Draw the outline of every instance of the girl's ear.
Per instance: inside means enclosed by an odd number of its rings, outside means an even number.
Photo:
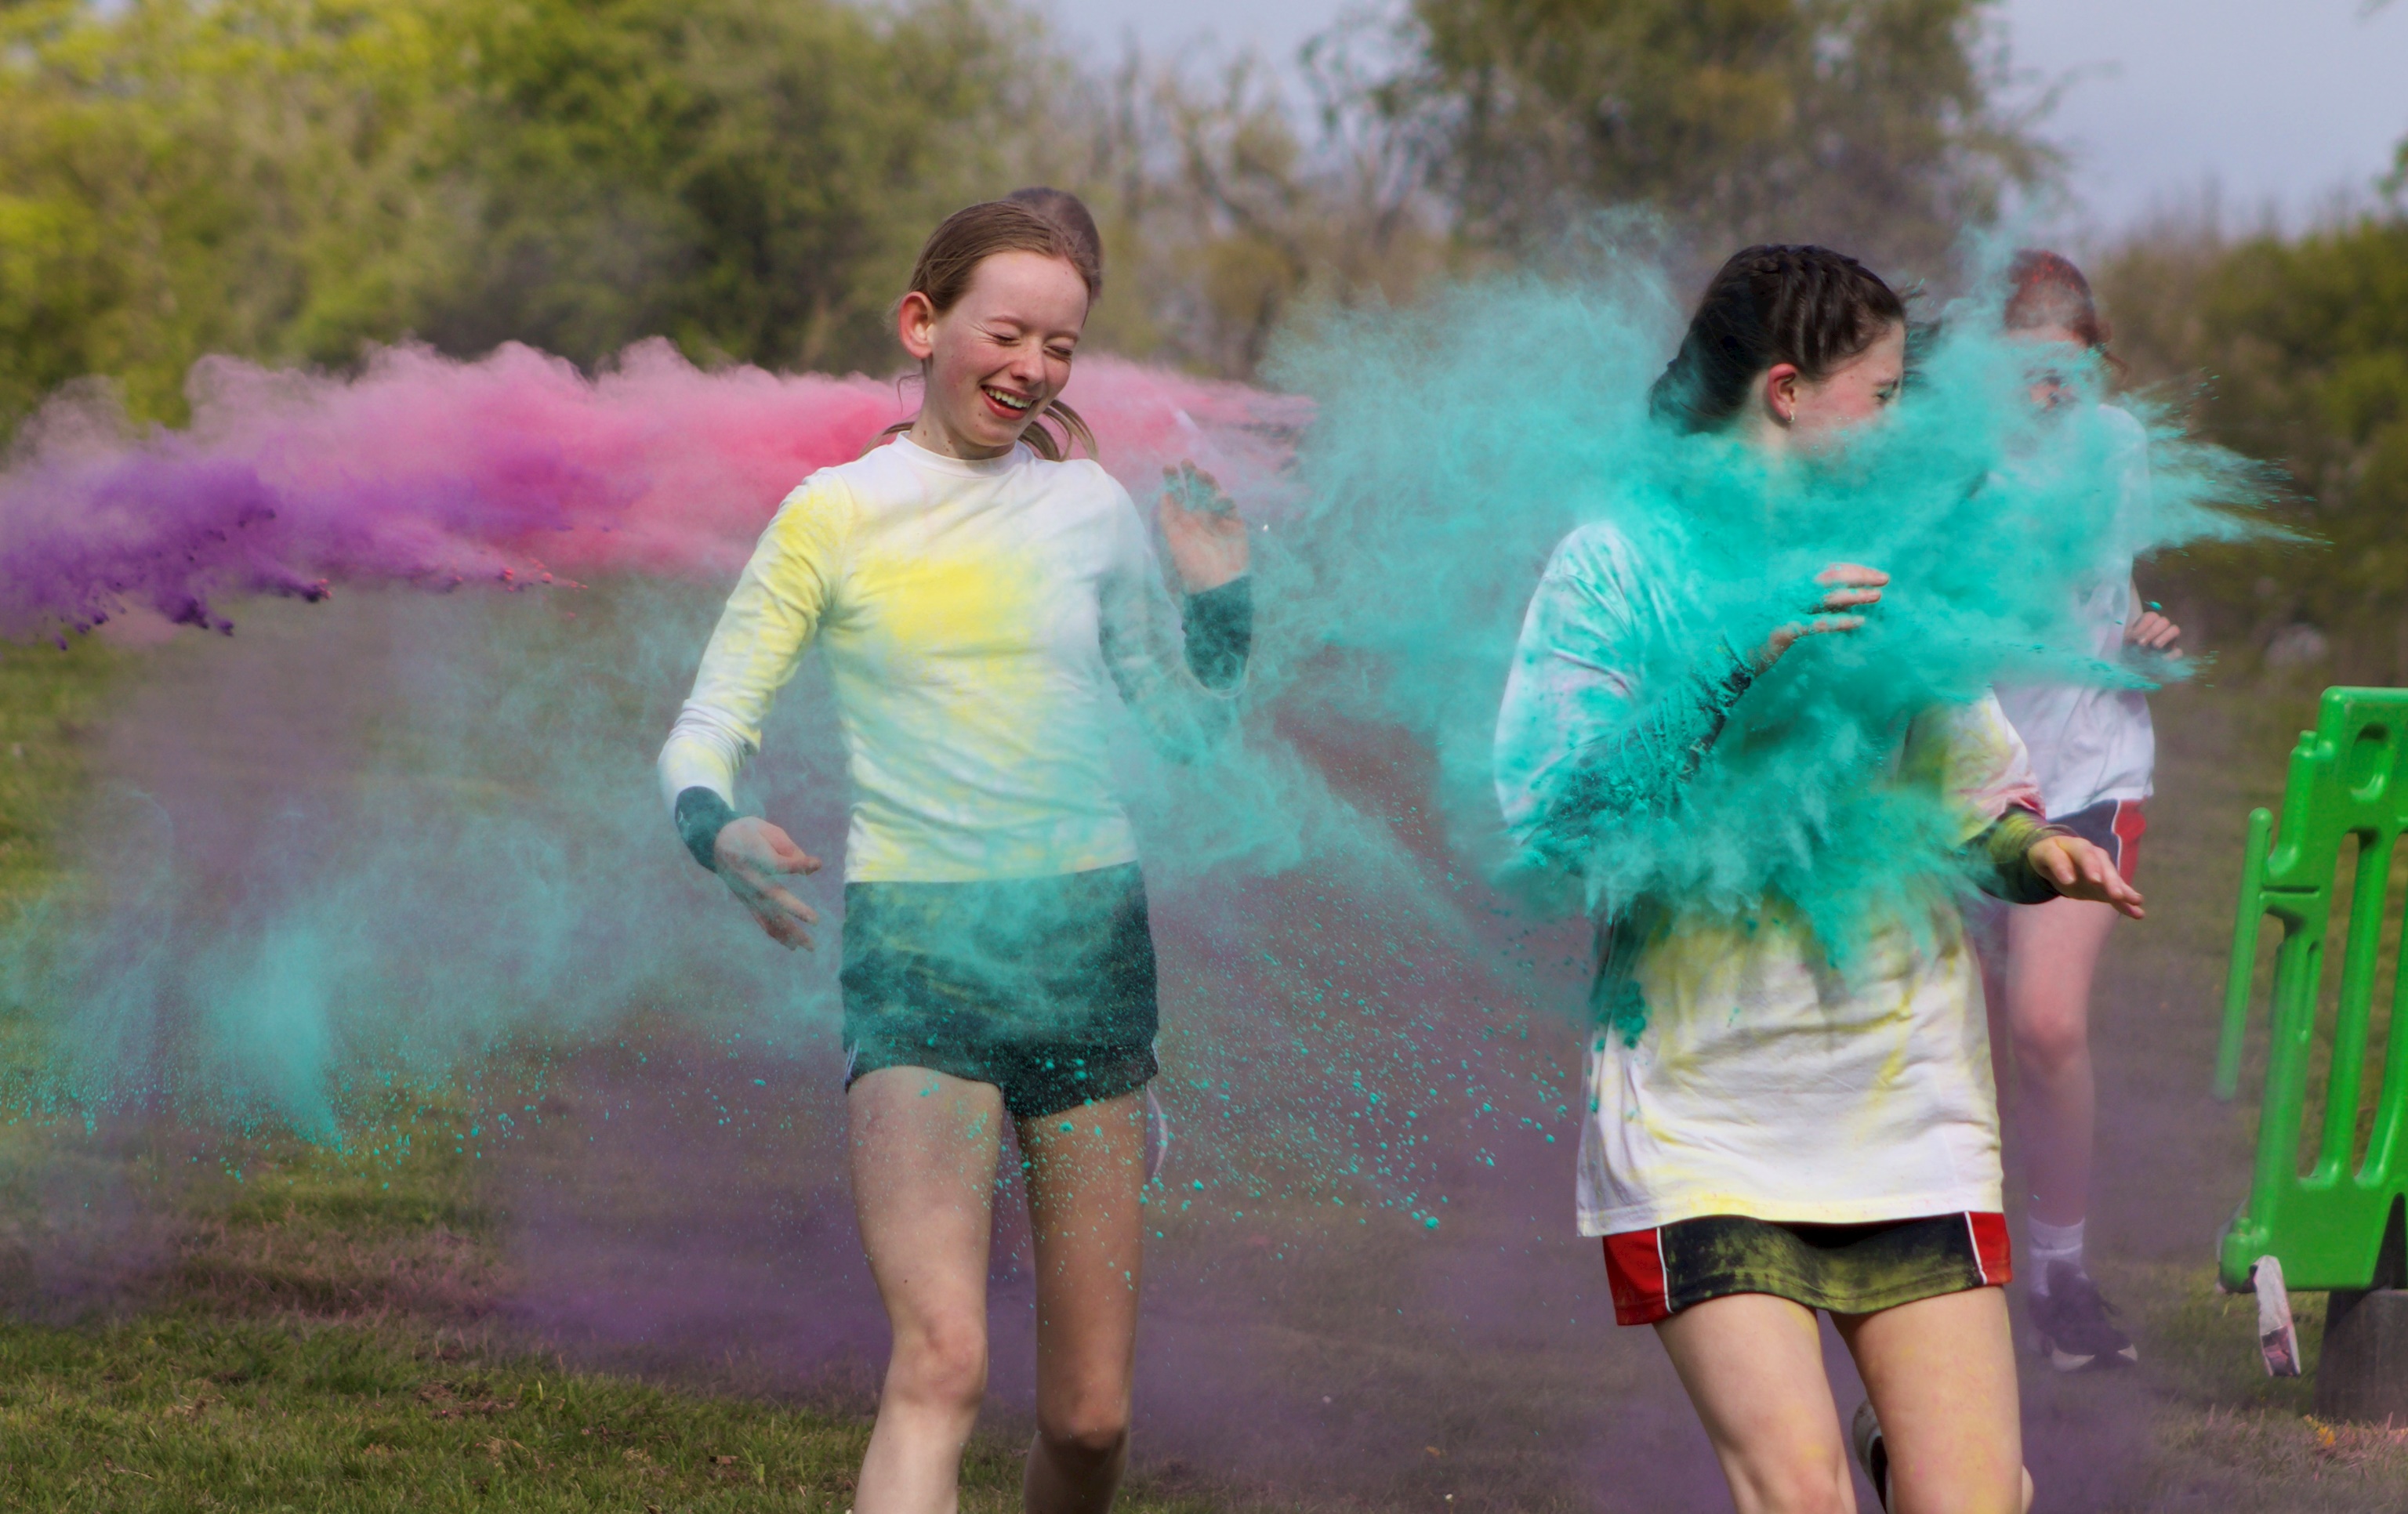
[[[934,331],[938,317],[932,303],[924,292],[914,291],[906,294],[897,308],[897,337],[905,351],[916,361],[925,363],[933,353],[935,337]]]
[[[1770,367],[1762,381],[1762,397],[1767,413],[1777,424],[1787,426],[1794,421],[1800,371],[1795,364],[1782,363]]]

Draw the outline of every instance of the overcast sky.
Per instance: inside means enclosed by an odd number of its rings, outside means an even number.
[[[2408,0],[2368,8],[2362,0],[2004,0],[2001,9],[2017,68],[2049,79],[2073,76],[2047,130],[2075,154],[2071,184],[2090,223],[2111,233],[2157,208],[2194,201],[2214,182],[2228,213],[2248,217],[2268,205],[2295,225],[2342,193],[2365,196],[2408,128]],[[1105,55],[1132,31],[1148,51],[1166,57],[1208,36],[1228,50],[1252,45],[1281,60],[1365,0],[1045,0],[1069,35]]]

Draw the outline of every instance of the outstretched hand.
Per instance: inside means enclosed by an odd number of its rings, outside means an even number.
[[[2027,855],[2033,868],[2051,883],[2063,897],[2108,904],[2128,918],[2144,919],[2143,897],[2123,878],[2104,850],[2075,836],[2052,836],[2036,842]]]
[[[1185,592],[1194,594],[1223,586],[1247,572],[1251,559],[1246,524],[1212,477],[1187,462],[1165,471],[1165,488],[1156,512],[1169,554]]]
[[[767,935],[790,949],[812,950],[814,943],[808,927],[818,922],[817,913],[783,885],[782,878],[815,873],[822,865],[821,860],[804,851],[780,828],[755,816],[734,819],[719,830],[713,848],[716,869],[732,893],[751,911]]]
[[[1833,564],[1816,576],[1815,582],[1827,589],[1806,621],[1791,622],[1775,630],[1751,659],[1756,673],[1768,671],[1795,643],[1805,636],[1851,631],[1865,624],[1864,615],[1850,612],[1878,605],[1890,577],[1885,573],[1858,564]]]

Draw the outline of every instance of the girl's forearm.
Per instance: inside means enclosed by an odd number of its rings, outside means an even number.
[[[1534,840],[1539,849],[1576,865],[1595,821],[1603,815],[1662,812],[1694,777],[1727,723],[1729,712],[1755,680],[1754,668],[1724,647],[1729,665],[1720,676],[1695,674],[1688,697],[1666,701],[1642,721],[1583,748],[1556,784]]]
[[[1182,606],[1184,659],[1191,673],[1206,688],[1217,691],[1231,689],[1242,680],[1251,650],[1254,615],[1250,575],[1242,575],[1215,588],[1186,595]]]
[[[2029,810],[2014,807],[1986,828],[1963,849],[1973,867],[1974,883],[1985,893],[2012,904],[2040,904],[2057,897],[2057,888],[2030,864],[2030,851],[2041,840],[2070,834],[2064,827],[2052,825]]]

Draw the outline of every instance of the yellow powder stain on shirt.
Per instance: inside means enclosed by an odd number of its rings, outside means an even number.
[[[857,565],[853,596],[872,623],[863,628],[889,644],[890,652],[910,662],[925,659],[1010,660],[1036,654],[1043,642],[1041,577],[1033,564],[1005,557],[880,557]]]

